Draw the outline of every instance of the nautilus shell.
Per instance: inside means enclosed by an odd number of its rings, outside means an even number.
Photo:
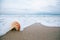
[[[12,22],[11,26],[11,30],[13,29],[17,29],[15,30],[20,31],[20,26],[19,22],[15,21],[13,22]]]

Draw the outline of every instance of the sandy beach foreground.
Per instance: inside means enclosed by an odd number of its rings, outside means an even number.
[[[36,23],[26,28],[21,32],[17,31],[10,31],[6,34],[4,36],[0,37],[0,40],[60,40],[60,27],[48,27],[38,23]]]

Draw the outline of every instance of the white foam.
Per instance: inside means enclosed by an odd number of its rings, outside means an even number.
[[[4,35],[6,33],[10,30],[11,24],[13,21],[18,21],[20,23],[21,27],[21,29],[19,30],[23,31],[24,29],[25,28],[35,23],[40,23],[47,26],[56,26],[56,27],[60,26],[60,21],[59,16],[50,16],[46,17],[48,16],[44,16],[34,17],[35,16],[29,17],[22,17],[16,16],[18,17],[12,16],[13,17],[9,16],[3,16],[1,17],[0,18],[0,35]]]

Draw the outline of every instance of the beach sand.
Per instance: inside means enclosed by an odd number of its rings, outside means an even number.
[[[39,23],[34,23],[36,24],[33,24],[30,26],[26,28],[22,31],[21,32],[17,31],[10,31],[6,34],[5,35],[0,37],[0,40],[60,40],[60,27],[48,27],[43,25]]]

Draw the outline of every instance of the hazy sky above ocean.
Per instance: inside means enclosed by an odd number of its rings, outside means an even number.
[[[47,14],[45,13],[52,14],[60,14],[60,0],[0,0],[0,14],[40,14],[42,13]]]

